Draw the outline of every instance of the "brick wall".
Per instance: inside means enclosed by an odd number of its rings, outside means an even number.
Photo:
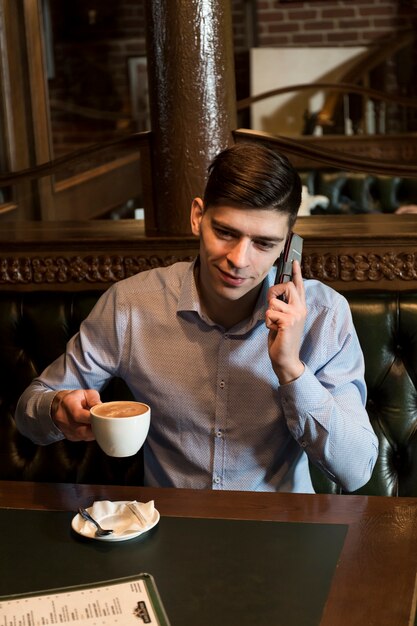
[[[403,31],[417,28],[417,0],[312,0],[303,2],[294,0],[256,0],[256,23],[257,39],[259,47],[324,46],[358,46],[381,47],[387,41],[395,37],[400,37]],[[390,93],[399,94],[413,98],[417,96],[417,47],[414,43],[414,48],[386,61],[384,65],[370,75],[368,86]],[[405,127],[413,131],[417,130],[417,111],[393,105],[387,105],[387,132],[398,132]]]
[[[391,36],[393,32],[410,25],[410,17],[416,17],[412,1],[406,2],[399,0],[330,0],[312,1],[257,0],[258,41],[260,46],[327,46],[371,45],[377,40]]]

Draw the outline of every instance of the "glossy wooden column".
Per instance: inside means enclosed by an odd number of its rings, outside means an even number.
[[[189,212],[192,198],[202,194],[208,166],[212,158],[231,142],[231,130],[236,127],[236,105],[231,12],[231,2],[225,0],[146,0],[147,44],[149,86],[152,132],[152,158],[154,213],[154,228],[162,235],[185,235],[190,233]]]

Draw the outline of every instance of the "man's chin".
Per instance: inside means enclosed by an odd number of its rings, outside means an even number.
[[[237,287],[223,284],[217,292],[222,298],[228,301],[238,301],[248,296],[255,290],[257,289],[257,287],[250,289],[247,286],[243,287]]]

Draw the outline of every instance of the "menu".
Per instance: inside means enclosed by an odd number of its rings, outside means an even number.
[[[169,626],[169,622],[153,578],[150,574],[141,574],[135,577],[126,578],[94,585],[86,585],[52,590],[36,595],[11,596],[7,598],[0,598],[0,626],[39,626],[59,624],[101,626],[113,626],[117,624],[124,626],[147,624],[154,626]]]

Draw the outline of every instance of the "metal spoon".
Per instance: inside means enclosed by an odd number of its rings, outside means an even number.
[[[113,529],[103,529],[100,525],[88,512],[85,508],[79,507],[78,512],[82,518],[88,521],[89,521],[95,525],[97,529],[95,533],[95,536],[99,537],[101,536],[105,536],[113,533]]]

